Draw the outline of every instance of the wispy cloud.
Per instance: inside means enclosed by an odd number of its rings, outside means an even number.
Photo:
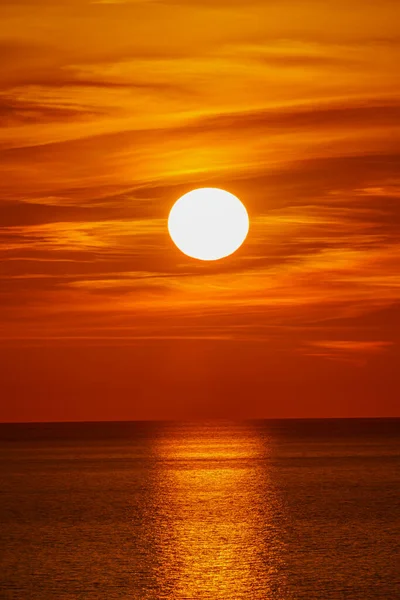
[[[329,360],[348,362],[352,364],[361,366],[365,365],[368,359],[372,355],[379,354],[388,350],[392,346],[392,342],[382,341],[354,341],[349,340],[335,341],[324,340],[316,342],[310,344],[311,348],[306,349],[304,353],[309,356],[323,358]]]

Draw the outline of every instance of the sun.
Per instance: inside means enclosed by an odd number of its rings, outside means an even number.
[[[249,231],[249,218],[245,206],[236,196],[224,190],[216,188],[199,188],[187,193],[177,200],[170,212],[168,220],[168,228],[170,236],[177,247],[187,256],[204,261],[214,261],[228,256],[235,252],[243,243]]]

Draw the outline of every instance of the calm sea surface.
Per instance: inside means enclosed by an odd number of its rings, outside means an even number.
[[[142,600],[261,600],[394,599],[400,597],[400,420],[376,420],[220,422],[210,423],[123,423],[0,425],[0,598],[20,600],[106,599]]]

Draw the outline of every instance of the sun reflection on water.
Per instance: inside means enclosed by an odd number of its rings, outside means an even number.
[[[270,476],[268,465],[270,459],[268,440],[237,426],[227,430],[226,436],[214,437],[212,428],[186,429],[180,425],[158,439],[155,451],[162,467],[157,470],[156,494],[159,510],[157,532],[157,587],[164,591],[161,597],[169,600],[188,599],[249,599],[288,598],[282,595],[284,584],[283,546],[275,525],[277,511],[281,510],[279,497]]]

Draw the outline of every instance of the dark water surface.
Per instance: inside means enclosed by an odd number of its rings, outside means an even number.
[[[1,534],[0,599],[37,600],[97,599],[240,600],[394,599],[400,596],[400,419],[365,420],[224,422],[206,423],[123,423],[0,425],[0,520]]]

